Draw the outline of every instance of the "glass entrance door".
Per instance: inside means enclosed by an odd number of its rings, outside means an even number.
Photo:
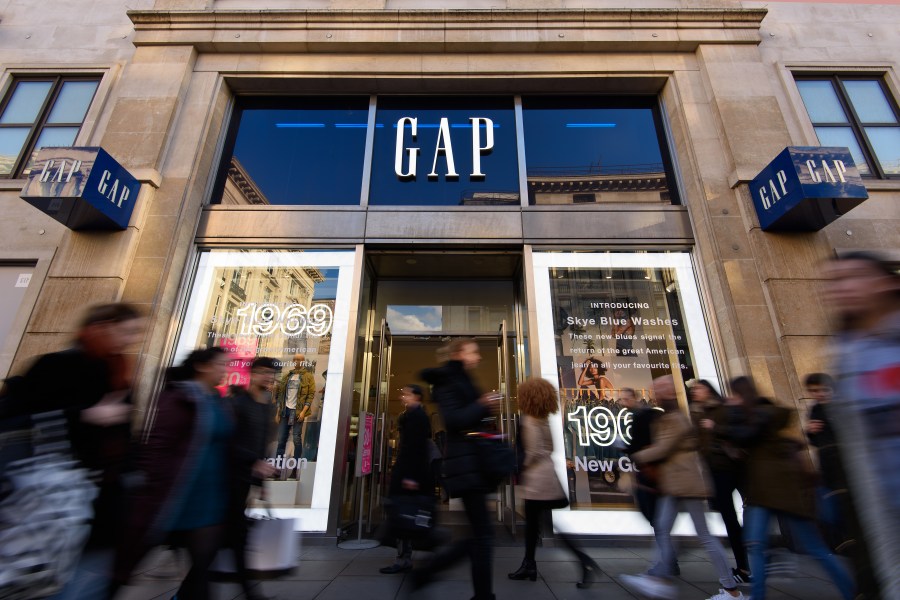
[[[375,377],[373,382],[374,392],[374,406],[369,409],[375,416],[372,472],[369,478],[368,486],[369,504],[368,502],[367,531],[371,532],[372,528],[382,523],[384,511],[384,500],[388,486],[392,449],[389,444],[391,424],[388,408],[390,393],[391,367],[393,343],[390,327],[386,319],[381,319],[378,355],[375,358],[377,365],[373,371]]]

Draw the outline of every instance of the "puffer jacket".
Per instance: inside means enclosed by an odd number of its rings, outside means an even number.
[[[655,420],[652,426],[653,438],[651,445],[631,456],[638,464],[659,463],[658,488],[665,495],[683,498],[709,498],[712,492],[709,475],[698,451],[699,443],[691,422],[684,414],[677,410],[667,412]]]
[[[490,486],[485,482],[481,473],[476,442],[466,434],[483,428],[482,420],[491,415],[489,409],[478,402],[481,394],[460,361],[451,360],[439,367],[424,370],[421,375],[421,379],[432,385],[432,399],[436,402],[446,430],[446,447],[442,463],[442,484],[452,497],[458,497],[466,493],[475,491],[486,492]]]

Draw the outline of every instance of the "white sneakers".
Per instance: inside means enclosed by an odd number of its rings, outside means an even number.
[[[710,597],[708,600],[750,600],[748,596],[746,596],[739,590],[737,596],[732,596],[730,593],[723,589],[720,589],[718,593]]]
[[[677,587],[673,584],[668,582],[663,579],[648,575],[643,574],[639,575],[621,575],[620,580],[626,588],[651,600],[675,600],[677,597]]]
[[[677,596],[677,589],[676,585],[658,577],[643,574],[639,575],[621,575],[619,579],[626,588],[651,600],[675,600]],[[733,596],[726,590],[720,589],[718,593],[712,596],[707,600],[752,600],[739,591],[737,596]]]

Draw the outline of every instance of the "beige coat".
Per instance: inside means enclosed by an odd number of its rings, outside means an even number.
[[[553,446],[549,424],[546,418],[540,419],[527,415],[523,415],[520,432],[525,452],[524,467],[518,489],[524,499],[535,500],[556,500],[567,496],[563,490],[551,459]]]
[[[652,425],[652,444],[631,457],[640,465],[650,463],[659,463],[658,485],[661,492],[666,495],[685,498],[709,498],[712,494],[709,475],[698,451],[699,444],[696,433],[688,417],[678,411],[669,411],[659,418]]]

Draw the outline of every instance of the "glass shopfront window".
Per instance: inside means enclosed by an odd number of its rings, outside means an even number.
[[[220,346],[232,357],[220,391],[227,395],[229,386],[248,386],[251,361],[260,356],[275,358],[279,365],[273,397],[273,420],[269,428],[269,462],[281,469],[281,478],[267,483],[268,501],[278,509],[303,509],[289,513],[300,518],[305,531],[325,531],[335,460],[335,444],[348,322],[353,252],[273,251],[212,251],[202,252],[175,358],[176,363],[197,347]],[[294,408],[292,416],[282,410]]]
[[[520,205],[519,192],[515,116],[512,97],[449,97],[435,98],[411,97],[379,97],[377,107],[369,204],[374,205],[421,205],[425,206],[450,205]]]
[[[718,380],[688,253],[677,253],[536,253],[534,263],[540,338],[542,376],[559,384],[562,409],[555,422],[555,445],[562,450],[556,464],[561,479],[568,482],[571,509],[560,518],[578,521],[578,532],[589,526],[591,533],[639,533],[648,526],[621,513],[621,509],[634,509],[628,487],[634,467],[621,449],[630,441],[631,414],[618,402],[624,388],[633,388],[640,403],[649,408],[657,405],[651,389],[653,379],[665,375],[674,375],[680,403],[687,410],[684,383],[693,378]],[[617,511],[615,518],[582,522],[574,513],[599,510]],[[621,529],[626,522],[633,530]]]
[[[289,205],[360,205],[368,118],[368,97],[339,97],[326,98],[241,99],[236,110],[213,202],[224,204]]]
[[[595,98],[553,98],[525,97],[522,102],[529,205],[587,204],[621,202],[638,203],[677,203],[672,170],[661,143],[664,138],[655,98],[638,98],[627,101],[612,101]]]

